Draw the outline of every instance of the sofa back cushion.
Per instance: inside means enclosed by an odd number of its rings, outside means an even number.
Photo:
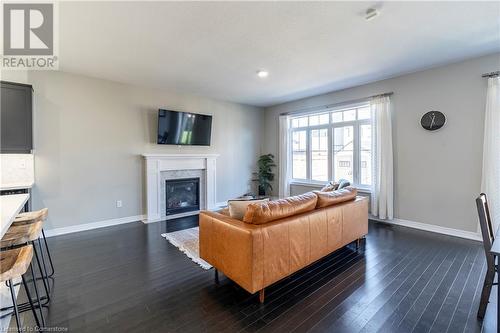
[[[326,207],[337,204],[343,202],[355,199],[357,194],[357,189],[353,187],[349,186],[342,189],[334,191],[324,192],[318,191],[314,191],[318,198],[316,205],[316,208],[321,208]]]
[[[317,195],[311,192],[309,192],[304,194],[262,203],[253,203],[247,206],[246,212],[243,218],[243,222],[254,224],[264,224],[276,220],[314,210],[318,199]]]
[[[258,200],[254,199],[248,200],[228,200],[228,204],[229,212],[230,217],[240,220],[242,220],[248,206],[249,205],[255,203],[260,203],[269,201],[268,197],[267,199],[262,199]]]

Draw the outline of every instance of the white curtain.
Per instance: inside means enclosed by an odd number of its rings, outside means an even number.
[[[488,78],[488,85],[486,105],[485,120],[484,142],[483,147],[483,163],[481,191],[487,195],[490,213],[495,232],[500,224],[500,77]]]
[[[290,145],[289,122],[290,124],[289,116],[285,115],[281,115],[279,118],[279,185],[279,197],[286,197],[290,195],[290,187],[289,182],[290,174],[290,164],[288,160],[290,151]]]
[[[372,114],[372,150],[373,154],[372,169],[372,175],[373,179],[372,183],[371,204],[371,214],[381,219],[393,220],[393,152],[390,97],[386,96],[373,98],[370,103]]]

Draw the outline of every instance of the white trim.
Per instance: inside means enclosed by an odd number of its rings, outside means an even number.
[[[346,101],[341,102],[327,105],[314,106],[283,113],[280,115],[287,115],[291,117],[298,117],[311,114],[319,114],[324,113],[337,112],[345,110],[351,108],[355,108],[363,105],[369,103],[373,96],[367,97],[354,100]]]
[[[163,158],[215,158],[221,156],[218,154],[154,154],[146,153],[141,155],[146,159],[149,159],[154,158],[152,159]]]
[[[297,180],[291,180],[289,185],[300,186],[309,187],[320,188],[324,187],[326,184],[326,182],[319,183]],[[350,185],[356,188],[358,192],[370,194],[372,189],[363,187],[358,187],[355,185]]]
[[[136,216],[132,216],[113,219],[106,220],[95,222],[71,226],[52,229],[45,230],[46,236],[49,237],[84,231],[96,229],[111,226],[128,223],[140,221],[144,219],[146,215],[138,215]]]
[[[369,219],[389,224],[393,224],[406,227],[447,235],[457,237],[468,239],[476,241],[482,241],[482,237],[479,233],[473,232],[457,229],[450,228],[434,225],[418,222],[401,219],[385,220],[370,215]]]
[[[146,162],[146,218],[147,222],[164,221],[166,212],[162,212],[161,203],[161,193],[162,189],[161,174],[164,171],[193,170],[202,170],[204,174],[204,195],[199,198],[203,200],[200,204],[201,209],[213,209],[216,201],[216,160],[217,154],[144,154],[142,155]],[[182,216],[176,214],[175,217]]]
[[[8,190],[15,190],[26,189],[30,189],[33,187],[34,183],[33,180],[32,182],[24,183],[14,183],[2,184],[0,185],[0,189],[1,191]]]

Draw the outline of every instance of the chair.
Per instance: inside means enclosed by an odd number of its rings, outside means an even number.
[[[487,197],[485,193],[481,193],[476,201],[480,224],[487,264],[487,270],[484,281],[481,296],[480,303],[477,315],[478,319],[483,319],[485,314],[492,286],[499,284],[493,282],[495,275],[498,271],[498,266],[496,263],[496,259],[494,255],[489,253],[495,238],[495,234],[493,228],[488,206]]]
[[[14,226],[18,226],[27,224],[31,224],[40,221],[45,221],[48,216],[48,208],[43,208],[43,209],[36,211],[22,213],[18,214],[12,224]],[[42,229],[42,237],[44,241],[45,247],[49,261],[51,271],[48,275],[48,277],[52,277],[55,272],[53,263],[52,259],[43,228]],[[45,261],[42,252],[42,259],[45,267]]]
[[[13,279],[21,278],[31,310],[35,319],[36,324],[39,328],[43,328],[45,325],[45,321],[43,317],[42,307],[39,305],[40,320],[36,312],[36,308],[30,293],[25,276],[29,268],[34,282],[36,279],[31,263],[33,255],[33,249],[32,245],[27,245],[15,249],[7,250],[0,252],[0,262],[2,263],[0,266],[0,282],[6,282],[9,287],[13,306],[7,307],[7,309],[13,309],[13,311],[4,315],[14,314],[17,326],[19,332],[23,331],[20,325],[19,309],[17,304],[17,300],[14,288]],[[40,304],[40,300],[37,285],[34,283],[37,304]]]
[[[34,253],[38,269],[40,272],[40,277],[33,279],[35,286],[37,280],[42,280],[45,293],[46,294],[39,299],[44,303],[37,303],[37,307],[46,306],[50,301],[50,286],[47,271],[43,257],[42,247],[40,239],[43,225],[43,221],[39,220],[30,224],[11,225],[0,241],[0,248],[2,251],[6,250],[10,250],[24,246],[31,245]],[[30,309],[30,305],[26,302],[18,306],[20,313]],[[0,311],[5,311],[13,306],[1,307]],[[38,250],[37,250],[35,241],[38,241]],[[39,260],[41,256],[43,260]]]

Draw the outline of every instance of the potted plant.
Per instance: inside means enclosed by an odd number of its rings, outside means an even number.
[[[258,167],[258,172],[255,172],[254,174],[256,178],[252,180],[258,182],[258,195],[266,195],[270,189],[272,191],[272,187],[271,183],[274,179],[274,173],[272,172],[272,168],[277,166],[274,162],[274,154],[266,154],[260,156],[257,163]]]

